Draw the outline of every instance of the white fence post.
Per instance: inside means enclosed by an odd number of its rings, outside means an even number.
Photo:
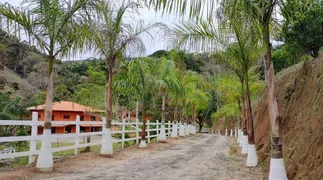
[[[75,136],[76,134],[75,139],[75,145],[74,154],[77,155],[78,153],[79,140],[80,130],[80,116],[78,115],[76,115],[76,127]]]
[[[150,120],[147,120],[147,142],[150,143]]]
[[[137,100],[136,105],[136,142],[138,145],[139,141],[139,103]]]
[[[125,118],[123,118],[122,121],[122,150],[124,148],[125,140]]]
[[[139,126],[138,117],[136,117],[136,142],[138,145],[139,141]]]
[[[37,136],[38,132],[37,124],[38,122],[38,114],[37,112],[33,112],[32,115],[32,123],[31,134],[32,138],[35,138]],[[36,149],[36,145],[37,141],[33,139],[30,142],[30,152],[35,151]],[[35,162],[35,157],[34,155],[30,155],[29,158],[29,163],[31,163]]]
[[[158,138],[159,130],[159,122],[160,121],[156,120],[156,132]],[[158,143],[158,139],[157,137],[157,141]]]
[[[168,121],[168,130],[167,135],[170,136],[171,132],[171,123],[172,122]]]

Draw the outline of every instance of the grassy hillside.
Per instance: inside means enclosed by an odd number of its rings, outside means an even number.
[[[13,71],[6,67],[5,66],[4,71],[0,71],[0,77],[4,77],[5,78],[4,89],[3,91],[6,92],[11,92],[15,95],[24,98],[29,96],[38,91],[37,90],[37,89],[31,85],[24,79],[22,78]]]
[[[321,179],[323,175],[323,100],[323,53],[318,58],[297,64],[279,73],[276,80],[276,90],[278,93],[278,100],[282,126],[281,131],[283,142],[283,153],[287,171],[288,179]],[[269,171],[270,131],[266,100],[263,99],[255,112],[255,135],[257,148],[260,159],[264,165],[266,171]]]

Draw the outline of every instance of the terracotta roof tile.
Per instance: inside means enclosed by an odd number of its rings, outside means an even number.
[[[59,102],[53,102],[52,109],[54,111],[69,111],[86,112],[104,112],[103,110],[93,109],[90,107],[86,106],[76,103],[69,101],[61,101]],[[44,110],[45,106],[45,104],[42,105],[34,106],[27,108],[27,110]]]

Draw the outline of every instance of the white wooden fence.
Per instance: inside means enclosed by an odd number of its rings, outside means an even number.
[[[18,157],[29,156],[29,163],[35,162],[35,155],[39,154],[40,150],[36,150],[36,142],[42,140],[42,135],[38,135],[38,126],[43,126],[45,121],[38,121],[38,112],[33,112],[32,116],[32,120],[0,120],[0,125],[31,126],[31,136],[22,136],[0,137],[0,143],[7,142],[30,141],[30,150],[22,152],[15,152],[0,154],[0,159],[13,158]],[[78,148],[101,145],[101,141],[80,144],[79,138],[89,136],[102,135],[102,131],[94,132],[88,132],[80,133],[80,125],[101,125],[103,130],[107,121],[103,117],[103,121],[80,121],[80,117],[78,115],[75,121],[52,121],[52,125],[76,125],[76,132],[68,134],[52,134],[50,141],[54,139],[61,138],[75,138],[75,142],[74,145],[54,148],[52,148],[52,152],[57,152],[75,149],[74,154],[78,154]],[[122,122],[112,122],[112,125],[119,127],[120,130],[110,132],[113,134],[121,134],[121,139],[112,138],[113,143],[121,143],[123,149],[125,142],[130,141],[136,141],[137,144],[140,138],[139,134],[141,130],[142,123],[137,120],[134,122],[130,122],[126,123],[124,118]],[[149,144],[151,138],[157,137],[160,129],[161,124],[158,120],[154,123],[147,120],[146,127],[146,138]],[[170,137],[172,124],[169,120],[165,125],[166,127],[166,135]],[[136,137],[132,138],[125,138],[125,134],[136,134]],[[126,130],[126,126],[130,126],[134,128],[134,130]],[[151,132],[156,132],[153,136]]]

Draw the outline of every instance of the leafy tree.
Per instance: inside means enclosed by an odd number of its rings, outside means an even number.
[[[175,64],[173,60],[169,60],[165,58],[161,58],[158,62],[155,75],[157,88],[161,93],[162,97],[162,112],[161,121],[162,125],[161,134],[160,140],[162,141],[166,141],[165,128],[166,104],[166,100],[167,94],[168,92],[177,90],[179,87],[179,83],[177,78],[175,74],[175,68],[176,68]]]
[[[156,60],[151,58],[141,58],[139,59],[135,59],[131,61],[126,65],[121,68],[122,70],[116,77],[114,85],[117,90],[134,95],[141,104],[142,114],[142,121],[143,123],[141,137],[141,141],[146,141],[146,120],[147,110],[153,96],[158,89],[156,83],[156,78],[154,74],[158,67],[159,68],[158,64]]]
[[[164,50],[159,50],[155,52],[152,54],[148,56],[154,58],[159,58],[166,57],[168,55],[168,51]]]
[[[318,56],[320,48],[323,46],[323,1],[317,0],[312,1],[314,2],[306,1],[296,1],[296,2],[288,0],[284,3],[282,9],[285,20],[283,27],[283,38],[288,45],[288,46],[292,47],[293,53],[298,52],[308,54],[314,58]]]

